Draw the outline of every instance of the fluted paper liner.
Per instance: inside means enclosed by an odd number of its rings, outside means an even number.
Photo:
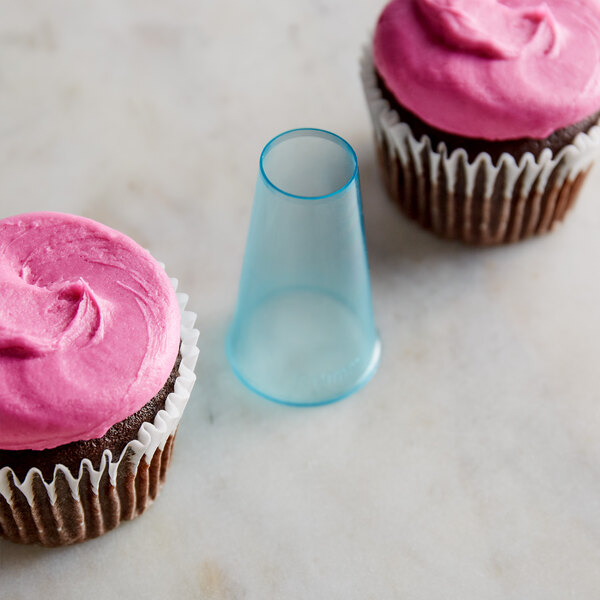
[[[97,470],[87,458],[81,461],[77,478],[73,476],[68,468],[61,464],[55,467],[52,482],[45,482],[38,468],[31,468],[21,482],[10,467],[0,468],[0,536],[20,543],[37,543],[47,546],[67,545],[96,537],[116,527],[121,521],[132,519],[139,515],[152,503],[165,479],[178,424],[188,400],[195,380],[194,369],[198,355],[197,341],[199,333],[194,327],[196,315],[184,309],[188,299],[187,294],[177,293],[181,315],[181,337],[179,374],[174,385],[174,391],[167,397],[164,408],[159,411],[152,423],[146,422],[142,424],[135,439],[129,442],[116,462],[112,462],[111,450],[105,450]],[[171,279],[173,286],[177,290],[177,280]]]
[[[409,125],[401,120],[398,114],[383,97],[378,85],[371,51],[366,47],[361,64],[361,74],[370,114],[374,126],[376,146],[388,189],[406,215],[439,236],[484,245],[507,243],[550,231],[554,224],[562,219],[572,205],[600,147],[600,121],[586,132],[580,133],[554,156],[550,149],[543,150],[537,158],[528,151],[517,159],[508,153],[502,153],[495,165],[489,154],[484,152],[469,160],[466,150],[459,148],[449,153],[444,143],[439,143],[435,149],[429,137],[415,138]]]

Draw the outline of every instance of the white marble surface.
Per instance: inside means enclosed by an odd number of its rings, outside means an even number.
[[[480,251],[436,240],[408,223],[386,199],[377,176],[368,120],[358,78],[358,57],[383,1],[312,0],[307,2],[184,0],[165,2],[142,0],[3,0],[0,7],[0,216],[41,208],[77,212],[123,230],[161,257],[191,295],[202,332],[197,386],[182,423],[168,483],[154,506],[141,518],[85,545],[52,551],[0,542],[0,596],[3,600],[125,597],[217,600],[290,599],[594,599],[600,597],[600,405],[599,401],[600,293],[597,265],[600,252],[600,168],[595,171],[567,224],[548,237],[512,247]],[[341,403],[317,409],[290,409],[254,397],[233,377],[224,358],[223,335],[234,304],[260,148],[276,133],[297,126],[326,127],[346,137],[359,153],[375,308],[384,348],[380,371],[364,390]]]

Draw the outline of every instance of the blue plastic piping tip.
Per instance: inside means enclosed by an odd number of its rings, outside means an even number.
[[[260,165],[235,314],[227,336],[226,352],[234,372],[248,388],[270,400],[290,405],[319,405],[342,399],[362,387],[377,370],[381,347],[374,323],[356,154],[345,140],[327,131],[307,128],[288,131],[272,139],[261,152]]]

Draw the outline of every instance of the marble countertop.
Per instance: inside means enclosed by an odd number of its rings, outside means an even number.
[[[218,600],[292,599],[595,599],[600,595],[600,368],[600,281],[595,278],[600,246],[600,168],[596,168],[568,221],[551,235],[513,247],[479,250],[437,240],[406,221],[387,199],[378,177],[369,122],[358,76],[358,58],[383,1],[310,0],[305,2],[174,0],[168,3],[128,0],[83,3],[72,0],[3,1],[0,28],[0,216],[41,209],[77,212],[124,231],[161,258],[190,296],[202,334],[198,381],[181,425],[168,482],[154,506],[139,519],[82,546],[51,550],[0,542],[0,597],[6,600],[122,597]],[[375,310],[384,350],[378,374],[362,391],[339,403],[315,409],[295,409],[272,404],[251,394],[234,377],[224,357],[224,333],[234,306],[260,150],[274,134],[298,126],[323,127],[348,138],[359,155]]]

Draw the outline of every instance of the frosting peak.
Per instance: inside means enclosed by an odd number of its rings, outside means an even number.
[[[510,59],[518,57],[524,50],[536,46],[544,53],[557,53],[559,42],[558,26],[551,11],[546,3],[525,8],[508,6],[496,0],[417,0],[420,11],[434,31],[451,47],[480,54],[492,58]]]
[[[7,356],[33,357],[45,355],[72,344],[79,348],[91,342],[97,335],[102,333],[102,324],[106,316],[100,306],[100,302],[87,282],[83,278],[48,288],[39,287],[14,277],[0,265],[0,297],[2,301],[0,308],[0,354]]]
[[[0,220],[0,449],[15,450],[49,448],[75,441],[102,437],[111,426],[136,412],[158,392],[169,376],[178,353],[180,315],[175,293],[165,272],[149,254],[126,236],[88,219],[57,213],[34,213]]]
[[[375,67],[389,89],[401,105],[432,126],[452,134],[490,140],[506,140],[524,138],[544,139],[557,130],[579,122],[600,110],[600,2],[586,0],[467,0],[392,0],[382,12],[376,28],[373,47]]]

